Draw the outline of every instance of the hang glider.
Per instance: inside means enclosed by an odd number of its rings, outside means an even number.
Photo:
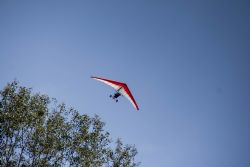
[[[124,83],[108,79],[97,77],[92,76],[91,78],[104,83],[110,86],[116,90],[116,92],[112,95],[109,96],[117,102],[118,102],[118,97],[121,95],[125,96],[131,103],[136,110],[139,110],[139,108],[135,100],[126,83]]]

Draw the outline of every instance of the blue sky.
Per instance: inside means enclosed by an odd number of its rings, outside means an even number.
[[[237,0],[225,1],[221,0],[161,1],[126,0],[114,1],[109,0],[103,1],[55,1],[14,1],[0,0],[0,88],[16,78],[21,84],[32,88],[36,92],[44,93],[74,107],[79,111],[91,115],[98,114],[106,124],[106,128],[111,134],[114,140],[119,136],[125,143],[135,144],[139,152],[136,160],[141,161],[143,167],[245,167],[250,166],[250,62],[250,3],[246,0]],[[114,91],[110,87],[90,79],[90,75],[95,75],[126,82],[133,93],[141,110],[137,113],[126,99],[121,99],[117,104],[108,97]]]

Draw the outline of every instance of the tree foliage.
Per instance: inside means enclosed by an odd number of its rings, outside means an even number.
[[[31,89],[25,87],[19,86],[18,82],[15,81],[6,85],[0,93],[0,166],[16,166],[21,167],[29,166],[44,167],[48,166],[103,167],[134,167],[140,165],[133,160],[137,153],[135,146],[123,145],[120,139],[117,140],[115,149],[111,147],[112,142],[110,138],[110,134],[103,129],[105,125],[98,116],[91,117],[86,114],[82,115],[77,111],[72,108],[68,108],[63,104],[57,104],[56,100],[50,98],[46,95],[37,94],[33,94]]]

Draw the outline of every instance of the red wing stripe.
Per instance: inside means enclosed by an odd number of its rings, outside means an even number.
[[[124,83],[112,80],[102,78],[98,77],[90,77],[92,78],[101,80],[109,82],[116,85],[124,87],[123,86],[126,84]]]
[[[132,103],[137,110],[139,110],[139,108],[134,98],[127,85],[125,83],[125,86],[123,87],[125,91],[131,99],[132,101]]]

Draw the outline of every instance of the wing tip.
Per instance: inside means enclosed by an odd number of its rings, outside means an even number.
[[[94,76],[89,77],[92,79],[98,79],[98,77]]]
[[[139,111],[139,107],[136,103],[136,107],[135,105],[137,111]]]

